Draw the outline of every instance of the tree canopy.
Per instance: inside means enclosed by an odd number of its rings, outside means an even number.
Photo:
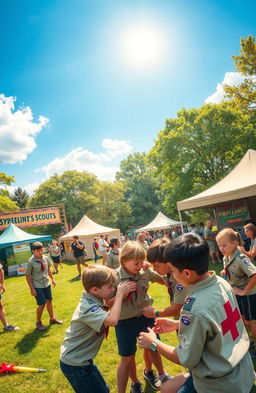
[[[16,188],[11,196],[11,200],[17,203],[17,205],[21,208],[25,208],[27,205],[29,199],[29,195],[24,189],[23,191],[21,187],[17,187],[19,188]]]

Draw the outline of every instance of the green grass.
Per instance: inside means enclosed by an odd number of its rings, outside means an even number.
[[[0,333],[0,363],[4,362],[29,367],[45,368],[48,372],[44,374],[29,374],[25,373],[8,375],[1,378],[1,386],[0,391],[6,393],[18,393],[22,392],[37,393],[68,393],[73,391],[59,369],[59,356],[60,346],[74,311],[80,299],[82,288],[81,282],[74,279],[77,274],[76,267],[72,262],[64,262],[59,274],[54,276],[58,284],[53,290],[53,305],[56,316],[65,322],[62,326],[53,325],[48,327],[46,331],[42,333],[35,330],[35,314],[36,306],[34,298],[31,296],[24,276],[6,279],[6,292],[3,297],[3,301],[7,316],[8,322],[19,326],[22,330],[11,333]],[[116,393],[116,371],[119,359],[115,337],[114,330],[111,327],[108,339],[104,341],[95,361],[110,387],[112,393]],[[160,309],[169,305],[169,299],[166,289],[156,283],[150,286],[150,293],[155,300],[154,304]],[[184,370],[182,367],[163,359],[166,371],[174,376]],[[142,375],[144,366],[142,356],[142,351],[138,349],[137,354],[138,375]],[[162,336],[164,341],[171,345],[177,345],[177,338],[175,333]],[[43,323],[48,326],[49,318],[45,309],[43,316]],[[220,265],[214,265],[215,270],[220,271]]]

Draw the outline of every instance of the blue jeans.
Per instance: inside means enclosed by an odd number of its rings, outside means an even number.
[[[110,391],[104,379],[100,373],[97,367],[94,365],[92,360],[90,360],[90,364],[87,366],[71,366],[64,363],[60,360],[60,367],[63,373],[73,388],[75,392],[80,393],[109,393]]]
[[[191,374],[187,379],[183,385],[178,391],[178,393],[196,393],[196,391],[193,384],[193,380]]]

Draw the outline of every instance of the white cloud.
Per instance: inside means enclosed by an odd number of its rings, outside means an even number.
[[[34,171],[38,172],[41,171],[45,172],[47,178],[56,173],[59,175],[68,170],[87,171],[96,175],[100,180],[113,181],[116,173],[119,169],[117,165],[111,165],[111,161],[118,156],[128,154],[132,150],[132,146],[126,140],[121,140],[103,139],[102,146],[107,151],[97,154],[92,152],[81,147],[78,147],[72,150],[63,157],[57,157],[47,165]]]
[[[15,98],[13,97],[7,97],[3,94],[0,94],[0,162],[11,164],[20,163],[24,161],[27,157],[36,147],[35,137],[49,121],[46,117],[40,116],[37,123],[33,122],[33,114],[30,107],[25,107],[15,111],[15,104],[14,106]]]
[[[22,190],[24,190],[30,195],[38,188],[40,184],[35,182],[27,185],[23,187],[21,185]],[[4,185],[0,185],[0,189],[5,189],[11,194],[20,186],[16,185],[17,186],[11,185],[12,186]]]
[[[226,72],[224,78],[222,82],[217,84],[217,87],[215,92],[205,100],[205,103],[212,103],[217,104],[224,100],[224,92],[223,85],[226,84],[232,86],[238,85],[244,81],[245,77],[246,76],[244,76],[238,72]]]

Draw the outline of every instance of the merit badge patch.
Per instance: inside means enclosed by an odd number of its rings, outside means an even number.
[[[90,310],[91,312],[95,312],[100,308],[98,306],[95,306],[91,308]]]
[[[185,334],[182,334],[178,336],[179,340],[180,347],[184,350],[185,349],[189,346],[190,342],[188,338]]]
[[[192,297],[188,297],[185,301],[183,308],[183,310],[190,311],[192,307],[194,302],[195,302],[196,298]]]
[[[182,291],[184,288],[184,286],[180,284],[177,284],[176,287],[177,291]]]
[[[244,259],[244,264],[247,265],[249,264],[249,260],[248,259]]]
[[[191,317],[187,315],[182,315],[181,318],[182,323],[187,326],[188,325],[191,323]]]

